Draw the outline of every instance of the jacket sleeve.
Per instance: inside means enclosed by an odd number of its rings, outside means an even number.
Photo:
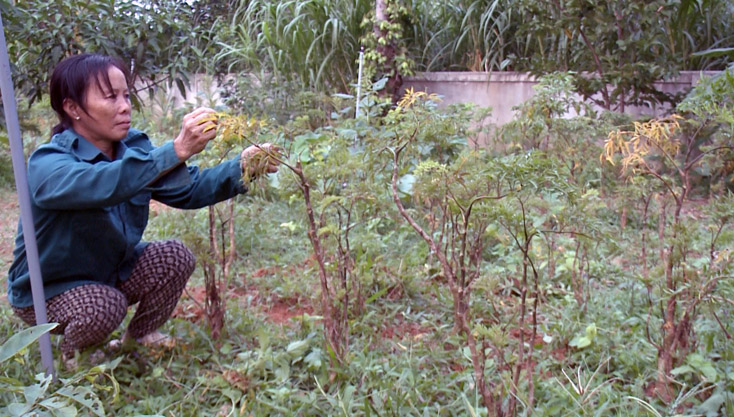
[[[155,182],[181,163],[175,153],[172,141],[158,148],[148,149],[137,147],[128,148],[122,158],[112,161],[100,161],[94,164],[80,159],[71,153],[65,152],[51,144],[40,148],[29,158],[28,171],[30,193],[36,204],[45,209],[69,210],[94,208],[116,205],[131,198],[148,185]]]
[[[189,166],[181,165],[152,184],[146,189],[152,193],[152,198],[165,204],[173,207],[185,209],[195,209],[208,206],[247,192],[247,186],[243,183],[239,157],[238,158],[226,161],[212,168],[202,169],[196,166]]]

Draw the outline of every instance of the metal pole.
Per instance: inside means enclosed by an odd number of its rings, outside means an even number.
[[[362,78],[363,61],[364,49],[363,45],[360,49],[359,58],[358,77],[358,81],[356,99],[356,107],[355,118],[359,117],[360,111],[361,92]]]
[[[27,262],[30,275],[34,307],[36,320],[36,324],[45,324],[47,320],[46,307],[37,246],[35,230],[31,209],[29,188],[28,186],[24,152],[18,117],[5,36],[2,21],[2,16],[0,13],[0,91],[2,98],[11,152],[12,162],[17,193],[19,201],[21,222],[23,232]],[[54,375],[53,358],[49,334],[45,333],[39,340],[42,362],[48,376]]]

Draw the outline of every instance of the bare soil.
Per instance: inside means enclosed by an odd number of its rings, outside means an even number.
[[[0,192],[0,264],[2,267],[2,273],[0,273],[0,302],[5,302],[7,296],[5,283],[8,270],[13,260],[12,254],[15,246],[15,238],[17,230],[19,215],[19,208],[17,196],[14,190],[1,189]]]
[[[3,263],[3,267],[6,271],[13,259],[12,254],[15,245],[14,243],[17,230],[19,215],[19,208],[17,196],[13,190],[2,190],[0,193],[0,259]]]

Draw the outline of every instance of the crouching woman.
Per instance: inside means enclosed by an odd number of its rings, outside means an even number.
[[[125,318],[128,307],[138,304],[124,336],[145,344],[168,339],[157,330],[170,316],[195,266],[195,260],[190,250],[177,240],[142,242],[151,199],[176,208],[193,209],[204,207],[246,192],[248,186],[242,182],[243,172],[250,178],[278,170],[275,162],[264,165],[248,162],[259,160],[259,155],[275,149],[269,144],[248,147],[237,157],[209,169],[187,166],[186,161],[204,149],[217,133],[211,109],[199,108],[184,116],[180,133],[175,139],[155,148],[145,133],[131,128],[130,78],[125,66],[115,58],[93,54],[81,54],[64,59],[55,69],[50,80],[50,102],[59,119],[49,143],[40,146],[31,156],[28,163],[28,179],[43,282],[48,320],[60,324],[53,332],[63,334],[61,349],[64,359],[73,358],[75,351],[104,342]],[[23,232],[19,226],[13,262],[9,270],[8,288],[9,300],[15,313],[29,325],[36,324]]]

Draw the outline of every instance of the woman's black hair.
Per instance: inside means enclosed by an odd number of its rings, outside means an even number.
[[[76,102],[86,113],[86,104],[85,99],[87,91],[92,82],[96,82],[101,90],[103,81],[108,90],[113,90],[108,74],[109,67],[114,67],[122,71],[128,84],[131,82],[129,72],[121,60],[116,58],[98,54],[85,53],[65,58],[55,68],[50,79],[50,100],[51,106],[57,114],[60,122],[52,129],[52,136],[72,127],[71,117],[64,111],[63,104],[66,99]]]

